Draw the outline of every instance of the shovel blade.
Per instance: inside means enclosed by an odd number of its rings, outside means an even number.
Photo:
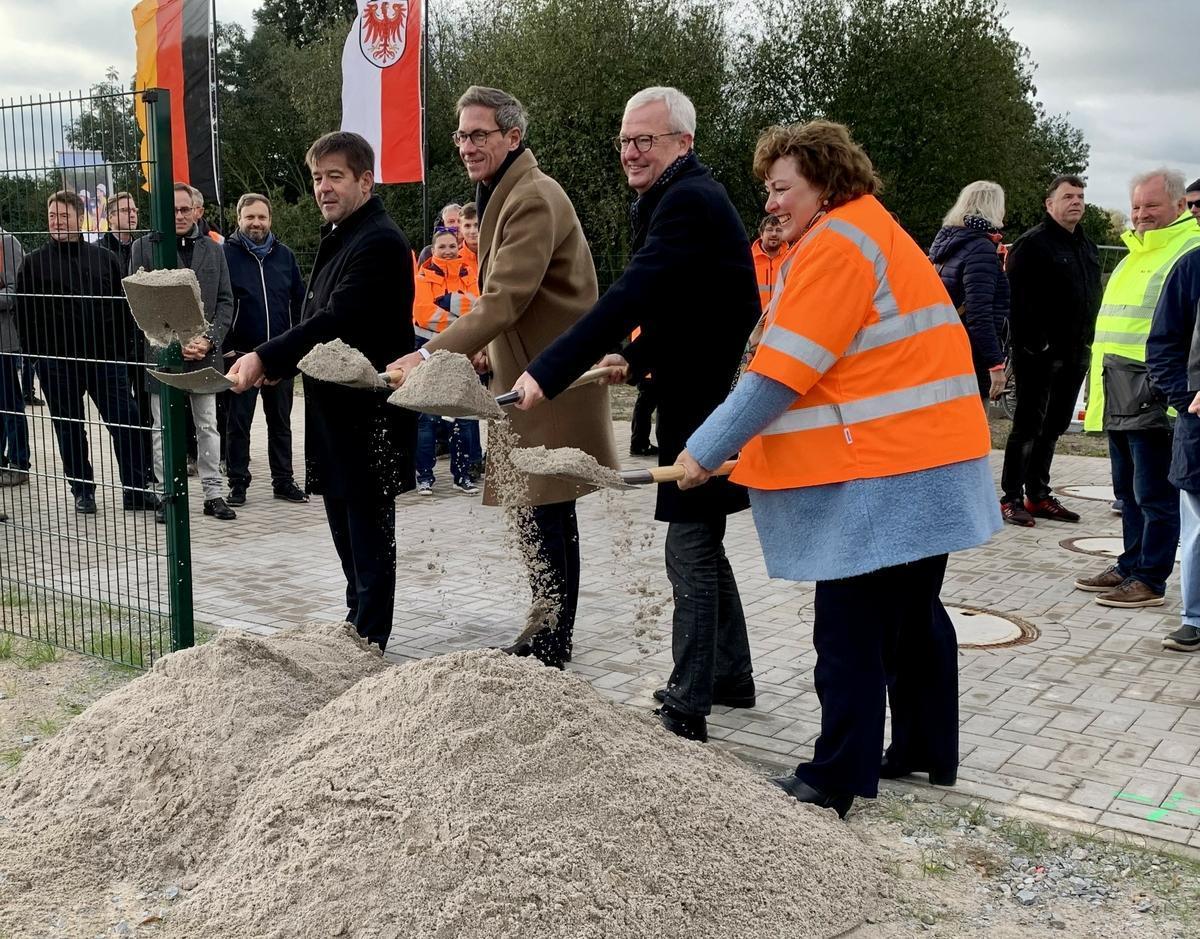
[[[234,383],[213,367],[208,367],[197,371],[178,373],[149,370],[149,374],[164,384],[191,393],[203,394],[220,392],[233,387]]]

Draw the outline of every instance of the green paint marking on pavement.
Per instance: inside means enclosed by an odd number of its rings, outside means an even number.
[[[1159,802],[1152,798],[1132,792],[1119,791],[1113,794],[1114,799],[1134,802],[1141,805],[1154,807],[1144,816],[1145,820],[1153,822],[1161,822],[1168,817],[1171,812],[1178,812],[1196,815],[1200,815],[1200,805],[1184,805],[1187,796],[1182,793],[1174,792]]]

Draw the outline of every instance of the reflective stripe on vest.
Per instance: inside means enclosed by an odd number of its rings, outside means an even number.
[[[900,414],[964,397],[977,396],[979,392],[978,379],[973,374],[956,376],[838,405],[820,405],[796,408],[788,411],[761,432],[765,435],[770,435],[859,423]]]
[[[874,268],[877,285],[873,303],[881,320],[898,315],[899,309],[887,279],[887,258],[872,238],[856,226],[842,219],[830,218],[824,227],[836,232],[854,243],[864,257]]]

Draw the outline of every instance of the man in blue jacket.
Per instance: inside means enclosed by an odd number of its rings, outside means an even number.
[[[1148,366],[1154,388],[1179,412],[1174,429],[1169,481],[1180,490],[1182,623],[1179,629],[1165,636],[1161,642],[1164,648],[1190,652],[1200,651],[1200,415],[1200,336],[1197,332],[1197,311],[1200,304],[1200,249],[1194,249],[1183,256],[1172,269],[1157,302],[1146,347]]]
[[[271,231],[271,206],[268,197],[257,193],[246,193],[237,202],[238,231],[225,241],[223,248],[229,268],[235,303],[234,319],[223,345],[227,365],[291,328],[298,321],[306,290],[295,256]],[[227,428],[227,465],[230,488],[228,504],[243,506],[252,477],[249,468],[250,429],[260,395],[267,424],[268,456],[274,498],[294,502],[308,502],[308,497],[295,485],[290,421],[295,383],[286,379],[274,385],[264,385],[230,397]]]

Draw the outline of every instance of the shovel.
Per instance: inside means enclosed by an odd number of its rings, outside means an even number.
[[[399,379],[402,373],[398,371],[379,373],[367,357],[355,348],[335,339],[329,342],[318,344],[298,362],[298,367],[301,372],[314,379],[354,388],[380,390],[388,390],[390,380]]]
[[[677,465],[653,467],[645,469],[613,470],[598,463],[591,455],[573,448],[548,449],[539,447],[513,449],[510,457],[514,467],[523,473],[557,479],[583,486],[602,487],[618,490],[628,490],[645,485],[680,481],[684,475],[683,468]],[[727,476],[736,466],[737,460],[728,460],[715,470],[714,476]]]
[[[166,372],[150,369],[148,373],[163,384],[191,393],[204,394],[221,392],[233,387],[234,383],[214,367],[205,368],[189,372]]]
[[[398,400],[404,387],[404,385],[388,402],[419,413],[456,418],[469,418],[490,419],[501,416],[490,408],[485,411],[481,406],[470,406],[448,401],[442,401],[425,403],[420,401]],[[568,387],[568,390],[588,385],[607,378],[622,370],[620,366],[605,366],[587,371]],[[494,397],[494,403],[497,409],[515,405],[521,401],[523,394],[517,389]]]

